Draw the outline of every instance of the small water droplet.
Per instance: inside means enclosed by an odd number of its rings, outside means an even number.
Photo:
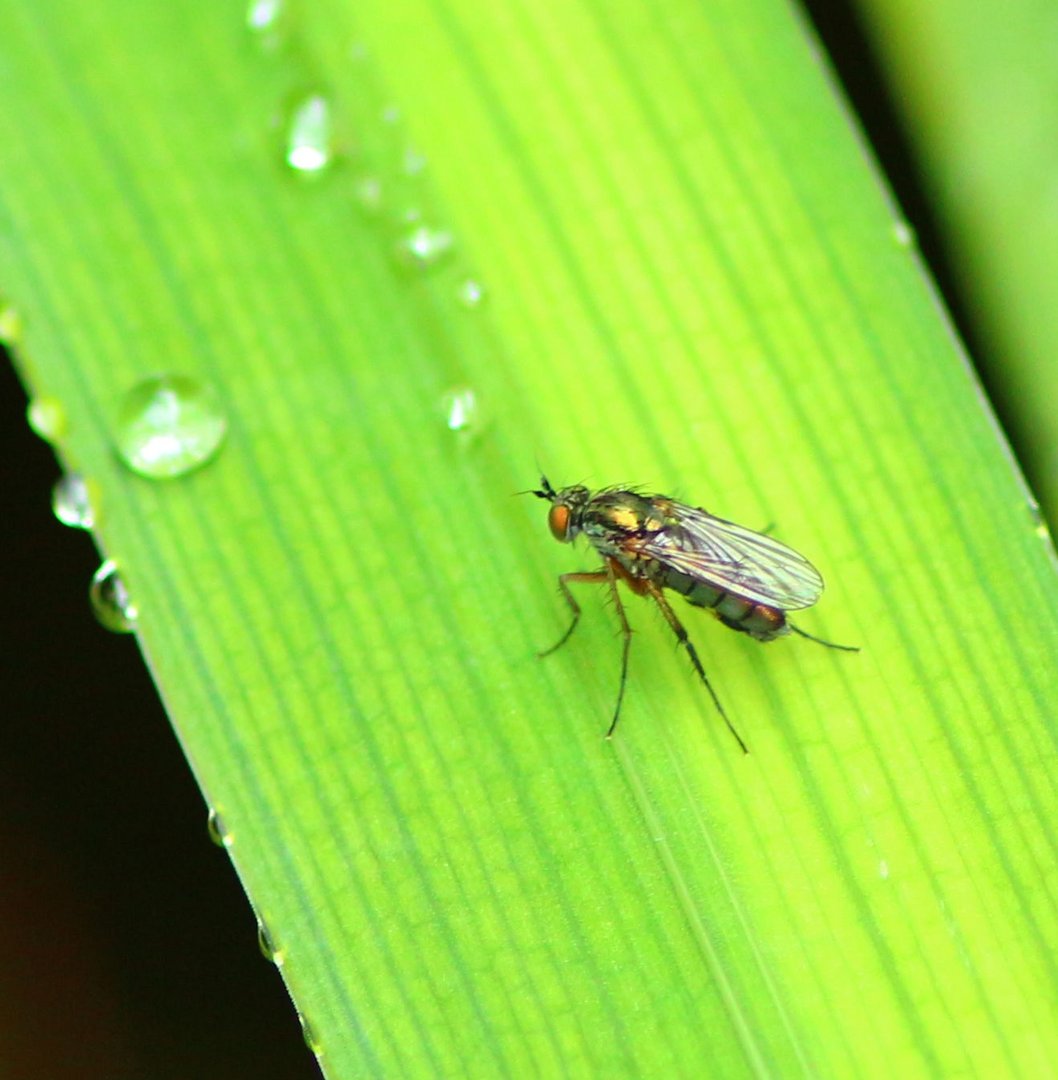
[[[285,0],[250,0],[247,10],[246,19],[247,28],[265,48],[272,49],[279,45],[284,35],[284,27],[288,14],[288,6]]]
[[[286,161],[291,168],[304,175],[317,175],[333,161],[333,116],[329,100],[322,93],[312,93],[298,101],[291,111],[287,130]]]
[[[52,493],[52,510],[57,519],[63,524],[73,528],[90,529],[96,524],[95,515],[87,481],[81,474],[75,472],[65,474],[54,485]]]
[[[121,460],[135,473],[153,479],[169,478],[182,476],[208,462],[220,447],[227,430],[227,421],[212,393],[198,381],[187,376],[167,375],[150,378],[136,385],[124,398],[119,409],[114,442]]]
[[[473,390],[466,388],[448,390],[442,397],[442,405],[447,425],[450,430],[457,431],[464,430],[472,425],[475,416],[477,412],[477,400]]]
[[[103,562],[92,578],[89,594],[91,604],[96,618],[104,628],[117,633],[128,633],[134,630],[138,613],[119,574],[116,563],[109,559]]]
[[[888,863],[886,860],[880,860],[878,867],[879,877],[883,880],[887,880],[889,877],[890,871]]]
[[[212,842],[219,847],[230,847],[233,843],[233,836],[228,830],[220,814],[215,808],[210,808],[207,822],[207,831]]]
[[[485,291],[480,282],[472,278],[467,278],[462,281],[457,288],[457,298],[464,307],[471,309],[478,307],[484,299]]]
[[[22,321],[18,310],[9,302],[0,297],[0,344],[10,347],[18,345],[21,341],[22,331]]]
[[[304,1041],[309,1050],[318,1058],[322,1056],[322,1048],[318,1038],[315,1032],[303,1013],[299,1013],[298,1017],[301,1028]]]
[[[380,179],[373,175],[363,175],[354,181],[353,188],[354,197],[363,211],[373,216],[381,211],[383,203],[383,187]]]
[[[265,959],[281,967],[285,959],[283,951],[277,947],[266,925],[263,920],[258,919],[257,929],[258,943],[261,953]]]
[[[395,255],[401,265],[415,269],[424,270],[434,267],[452,251],[453,239],[451,232],[424,224],[413,224],[400,237],[395,246]]]
[[[441,411],[446,427],[464,441],[471,441],[481,434],[486,425],[486,417],[479,398],[473,389],[466,387],[454,387],[443,393],[441,400]]]
[[[1030,495],[1027,499],[1026,503],[1030,518],[1033,525],[1034,531],[1038,538],[1046,542],[1050,543],[1051,539],[1051,535],[1048,523],[1038,502],[1035,498]]]
[[[64,407],[56,398],[45,396],[31,399],[27,409],[27,421],[31,429],[41,438],[50,443],[57,443],[67,432],[67,419]]]
[[[409,176],[417,176],[421,174],[425,171],[427,164],[427,160],[424,154],[413,147],[407,147],[404,151],[402,158],[401,166],[405,174]]]
[[[898,219],[893,221],[892,226],[892,234],[898,245],[909,248],[914,246],[916,242],[916,234],[910,223],[903,219]]]

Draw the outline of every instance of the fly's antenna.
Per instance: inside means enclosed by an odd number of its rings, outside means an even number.
[[[541,489],[528,489],[515,492],[512,494],[517,495],[531,494],[536,496],[553,502],[556,498],[557,494],[548,480],[545,476],[541,476]]]

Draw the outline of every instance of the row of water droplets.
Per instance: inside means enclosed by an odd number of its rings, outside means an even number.
[[[283,165],[296,176],[319,181],[333,174],[347,178],[351,208],[369,219],[389,250],[395,271],[420,280],[426,275],[437,277],[452,304],[470,313],[485,301],[485,289],[461,262],[452,231],[430,209],[426,158],[407,142],[400,110],[375,94],[375,105],[359,121],[366,134],[360,153],[351,150],[354,140],[343,140],[333,97],[318,88],[291,97],[283,122]],[[177,479],[206,464],[219,452],[228,431],[228,419],[208,385],[186,374],[168,373],[142,380],[125,393],[111,419],[111,438],[118,458],[131,472],[153,481]],[[93,576],[89,592],[92,609],[101,625],[113,632],[135,631],[138,611],[114,560],[106,559]],[[70,527],[90,530],[100,523],[99,497],[90,479],[70,471],[53,486],[52,507],[57,520]],[[444,426],[465,442],[477,437],[484,424],[479,397],[471,387],[456,385],[441,394],[438,411]],[[250,30],[262,46],[280,56],[290,31],[289,6],[282,0],[251,0],[247,21]],[[32,399],[26,416],[34,432],[58,448],[69,434],[69,420],[60,399],[44,395]],[[22,327],[17,308],[0,301],[0,341],[15,349],[21,347]],[[348,53],[355,80],[368,87],[366,50],[356,45]],[[261,922],[262,951],[276,964],[282,964],[282,952],[276,949]],[[231,839],[211,813],[210,832],[227,847]],[[316,1054],[321,1050],[303,1018],[307,1042]],[[336,169],[343,161],[352,168]]]
[[[416,275],[443,273],[452,303],[470,312],[482,305],[486,294],[480,281],[461,267],[453,235],[427,208],[432,202],[428,188],[426,158],[407,142],[400,110],[371,89],[367,51],[356,44],[348,52],[354,80],[368,103],[359,119],[364,132],[362,153],[342,148],[355,140],[342,138],[331,95],[315,89],[294,97],[284,119],[284,163],[290,171],[305,178],[321,178],[332,173],[343,158],[352,159],[351,203],[370,218],[390,241],[395,270]],[[228,420],[208,385],[188,375],[173,373],[153,376],[134,385],[120,401],[112,421],[112,439],[118,458],[132,471],[152,481],[184,476],[212,459],[225,441]],[[135,630],[137,611],[112,559],[102,563],[91,582],[89,599],[102,626],[119,633]],[[247,14],[247,26],[262,48],[279,56],[294,56],[298,50],[285,49],[294,28],[287,0],[251,0]],[[70,527],[91,529],[98,523],[97,498],[89,481],[76,472],[62,476],[53,489],[52,506],[57,520]],[[437,410],[443,425],[466,442],[478,437],[485,424],[479,395],[469,386],[456,385],[442,393]],[[60,399],[40,395],[29,404],[28,421],[37,434],[57,447],[67,434],[67,416]],[[0,301],[0,342],[15,350],[21,346],[22,326],[17,308]]]
[[[284,949],[276,941],[264,917],[258,913],[256,923],[257,943],[262,956],[269,962],[280,968],[285,964],[286,956]],[[233,847],[235,840],[219,811],[214,808],[210,810],[207,823],[208,836],[216,846],[226,849]],[[298,1014],[304,1040],[309,1049],[318,1056],[323,1052],[312,1028],[303,1014]]]
[[[356,41],[346,49],[348,68],[343,74],[352,91],[341,100],[313,75],[298,44],[297,26],[287,0],[249,0],[246,25],[262,51],[286,66],[299,89],[290,93],[280,121],[282,159],[289,172],[306,181],[344,184],[352,209],[368,220],[384,245],[396,272],[420,281],[427,276],[437,278],[448,303],[471,313],[485,302],[486,288],[463,262],[452,230],[443,222],[430,189],[428,159],[408,138],[401,110],[380,91],[368,48]],[[477,392],[467,385],[455,385],[443,393],[437,410],[446,428],[467,445],[485,429],[486,415]]]
[[[134,473],[152,480],[179,478],[206,464],[219,451],[227,431],[227,418],[208,386],[188,376],[153,376],[134,385],[121,399],[112,421],[112,441],[119,460]],[[138,613],[113,559],[106,559],[95,573],[88,592],[93,610],[100,624],[115,632],[133,632]],[[52,509],[58,521],[70,527],[90,530],[99,523],[98,497],[93,484],[78,472],[67,472],[55,484],[52,493]],[[29,425],[41,438],[58,447],[68,433],[67,413],[58,399],[44,396],[31,400],[26,414]]]

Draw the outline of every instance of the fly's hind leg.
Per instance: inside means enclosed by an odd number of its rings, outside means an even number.
[[[664,596],[660,588],[652,582],[644,581],[644,592],[653,598],[680,643],[685,649],[696,671],[711,697],[724,722],[744,753],[749,753],[746,745],[729,718],[709,680],[700,661],[695,648],[682,624]]]
[[[849,646],[831,642],[813,635],[798,628],[787,620],[786,625],[792,631],[802,637],[826,647],[843,651],[856,652],[860,652],[860,647],[856,646]]]

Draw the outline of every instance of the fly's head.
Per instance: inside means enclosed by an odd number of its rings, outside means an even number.
[[[540,489],[530,492],[538,497],[545,499],[551,504],[548,514],[548,525],[556,540],[566,543],[572,542],[582,529],[584,509],[591,497],[588,488],[578,485],[567,487],[556,491],[551,485],[547,478],[542,476]]]

